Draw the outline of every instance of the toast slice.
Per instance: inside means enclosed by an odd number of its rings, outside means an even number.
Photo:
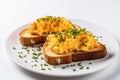
[[[56,65],[60,64],[64,64],[73,62],[87,60],[91,60],[100,59],[105,57],[107,53],[107,51],[104,45],[100,43],[99,42],[99,47],[97,48],[92,49],[85,52],[73,52],[66,54],[60,54],[60,55],[53,52],[47,48],[47,42],[45,42],[43,46],[43,52],[45,61],[49,64]]]
[[[48,34],[44,34],[40,36],[39,35],[35,35],[31,34],[26,30],[28,29],[26,29],[22,30],[19,34],[19,39],[21,44],[27,46],[29,46],[40,43],[44,43]],[[79,26],[74,24],[75,28],[77,28],[77,29],[81,27]]]
[[[24,29],[24,30],[20,32],[19,37],[20,42],[22,45],[29,46],[43,42],[45,42],[47,35],[48,34],[40,35],[42,36],[36,35],[34,35],[27,32],[27,29]]]

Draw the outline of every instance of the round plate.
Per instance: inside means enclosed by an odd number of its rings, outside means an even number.
[[[24,29],[30,25],[28,24],[24,25],[20,27],[10,34],[8,38],[7,37],[6,45],[6,49],[11,60],[21,67],[26,69],[32,72],[49,76],[65,77],[78,76],[86,75],[92,73],[99,71],[102,69],[105,69],[106,66],[107,68],[110,63],[112,59],[113,60],[118,54],[119,47],[117,42],[116,40],[107,30],[100,26],[86,21],[73,19],[69,19],[71,22],[80,26],[83,28],[85,28],[89,31],[93,33],[94,35],[98,36],[102,36],[102,38],[99,38],[98,41],[105,45],[107,49],[107,56],[104,58],[96,60],[83,61],[79,62],[74,62],[69,64],[65,64],[56,66],[47,64],[42,58],[43,58],[42,54],[42,46],[40,51],[35,50],[38,48],[35,46],[39,46],[42,44],[36,45],[33,47],[29,47],[27,48],[29,51],[24,50],[26,49],[21,49],[22,46],[19,41],[19,33]],[[34,53],[40,53],[40,56],[36,60],[32,58]],[[114,50],[113,47],[113,43],[114,45]]]

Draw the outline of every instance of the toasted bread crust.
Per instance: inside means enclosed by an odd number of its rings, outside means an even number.
[[[45,54],[44,53],[44,58],[47,63],[50,64],[54,65],[63,64],[71,63],[72,62],[71,55],[58,56],[56,57],[49,56]]]
[[[92,60],[104,58],[107,54],[107,51],[104,45],[100,43],[99,42],[100,47],[96,49],[91,50],[84,52],[77,52],[72,54],[72,60],[73,62],[87,60]]]
[[[37,35],[32,35],[28,33],[26,33],[26,29],[24,29],[19,35],[19,39],[21,44],[26,46],[30,46],[36,44],[45,42],[47,35],[47,34],[39,36]],[[23,35],[27,34],[31,35],[27,37]]]
[[[104,45],[100,43],[99,44],[101,45],[99,46],[101,47],[97,48],[84,52],[74,52],[67,54],[60,55],[56,54],[55,53],[55,57],[54,55],[49,55],[52,53],[48,51],[47,48],[47,42],[45,42],[43,46],[43,50],[44,58],[46,62],[53,65],[64,64],[73,62],[87,60],[91,60],[100,59],[105,57],[107,53],[107,51]]]

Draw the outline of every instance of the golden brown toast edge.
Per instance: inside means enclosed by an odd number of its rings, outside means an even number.
[[[28,37],[23,36],[26,34],[26,30],[28,29],[24,29],[24,30],[20,32],[19,37],[20,42],[22,45],[29,46],[36,44],[45,42],[47,35],[38,36],[36,35],[31,35],[30,33]],[[28,33],[27,32],[27,34],[28,34]]]
[[[67,54],[59,55],[55,56],[49,55],[50,54],[46,52],[46,50],[47,42],[45,42],[43,46],[43,53],[45,61],[49,64],[56,65],[61,64],[65,64],[78,61],[91,60],[99,59],[103,58],[107,55],[107,51],[104,45],[100,43],[99,42],[100,46],[101,47],[97,48],[84,52],[74,52]]]

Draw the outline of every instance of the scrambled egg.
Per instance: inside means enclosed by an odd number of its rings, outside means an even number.
[[[31,24],[30,25],[27,30],[28,30],[28,32],[32,34],[41,35],[45,33],[46,33],[46,34],[59,32],[67,30],[69,28],[74,28],[74,25],[68,20],[63,17],[48,16],[42,18],[40,18],[36,20],[36,21]]]
[[[55,34],[52,34],[48,35],[47,39],[48,45],[47,45],[49,49],[58,54],[64,54],[72,52],[85,51],[95,48],[99,47],[99,43],[97,41],[90,32],[89,32],[84,28],[85,29],[80,28],[82,29],[69,29],[64,32]]]

